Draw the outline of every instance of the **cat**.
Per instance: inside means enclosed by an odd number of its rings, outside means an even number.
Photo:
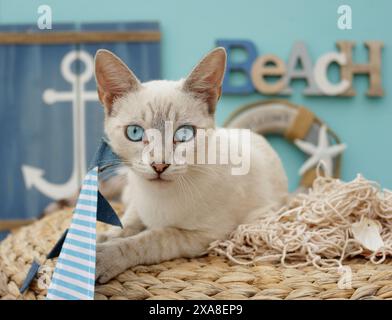
[[[150,143],[146,135],[147,129],[152,128],[163,133],[166,121],[174,124],[174,143],[164,147],[175,148],[198,138],[194,133],[206,128],[216,133],[214,114],[220,96],[226,65],[226,51],[222,48],[216,48],[206,55],[191,72],[187,78],[178,81],[158,80],[141,83],[132,71],[114,54],[106,50],[98,50],[95,57],[95,72],[98,95],[105,112],[104,130],[113,151],[122,159],[127,171],[127,183],[123,191],[123,198],[126,208],[122,221],[124,229],[114,228],[98,236],[96,251],[97,258],[96,271],[97,282],[105,283],[130,267],[141,264],[152,264],[180,257],[195,257],[203,255],[212,241],[225,238],[240,224],[251,222],[268,207],[282,204],[287,196],[287,178],[280,159],[264,137],[250,132],[250,171],[244,175],[232,175],[232,164],[209,164],[150,162],[142,161],[143,149]]]

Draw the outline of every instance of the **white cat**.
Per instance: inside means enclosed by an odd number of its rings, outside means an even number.
[[[140,264],[151,264],[179,257],[194,257],[204,254],[210,242],[224,238],[240,224],[249,222],[271,205],[281,205],[287,194],[287,179],[279,157],[263,137],[252,133],[250,142],[250,167],[247,175],[232,175],[231,164],[168,164],[164,161],[147,163],[142,161],[143,150],[150,142],[145,131],[152,128],[164,133],[166,121],[172,121],[174,128],[173,144],[164,146],[174,148],[197,138],[196,132],[200,129],[215,129],[214,111],[219,98],[226,64],[226,54],[224,48],[217,48],[204,57],[185,80],[171,81],[164,80],[141,83],[120,59],[108,51],[99,49],[95,58],[95,69],[99,98],[105,109],[105,132],[114,151],[123,161],[126,166],[128,181],[123,194],[126,210],[123,220],[124,229],[113,229],[100,235],[97,247],[97,263],[96,276],[98,282],[104,283],[130,267]]]

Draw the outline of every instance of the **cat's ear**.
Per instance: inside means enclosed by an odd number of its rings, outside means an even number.
[[[110,114],[113,103],[114,100],[130,92],[138,90],[141,86],[140,82],[130,69],[126,66],[122,60],[108,50],[101,49],[97,51],[95,58],[95,74],[99,99],[109,113]]]
[[[220,47],[213,50],[205,56],[193,70],[184,83],[184,90],[193,94],[198,98],[203,100],[208,106],[210,115],[214,113],[216,104],[221,94],[221,89],[226,66],[226,52],[224,48]]]

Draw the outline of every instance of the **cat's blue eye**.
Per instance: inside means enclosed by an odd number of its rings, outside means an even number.
[[[193,126],[189,125],[185,125],[178,128],[174,135],[174,141],[177,142],[186,142],[190,140],[194,137],[195,133],[195,130]]]
[[[126,129],[126,134],[127,136],[130,140],[135,142],[140,141],[142,140],[144,133],[144,129],[141,127],[137,125],[129,125]]]

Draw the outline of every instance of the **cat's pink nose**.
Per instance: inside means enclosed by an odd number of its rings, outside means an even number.
[[[171,164],[159,163],[160,164],[156,163],[152,163],[151,165],[153,169],[154,169],[156,173],[160,174],[164,172],[170,165]]]

